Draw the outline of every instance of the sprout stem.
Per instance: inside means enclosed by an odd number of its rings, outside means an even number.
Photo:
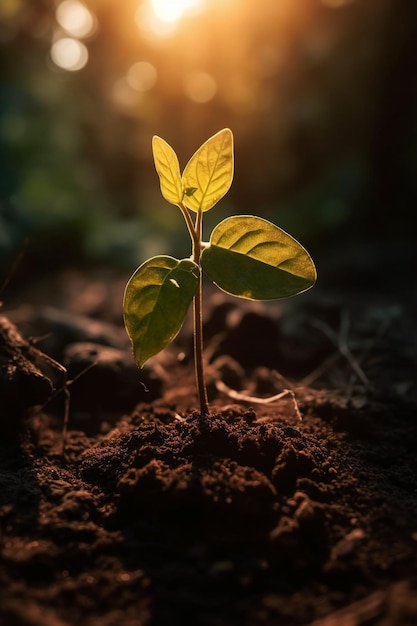
[[[203,336],[202,313],[202,274],[200,262],[201,253],[203,248],[202,240],[202,210],[197,213],[195,224],[193,222],[189,211],[182,201],[178,205],[184,217],[192,242],[192,259],[200,267],[200,272],[199,283],[193,301],[194,356],[194,362],[197,388],[200,405],[200,410],[203,415],[207,415],[209,412],[207,393],[205,382],[203,355]]]
[[[194,343],[194,361],[197,387],[200,405],[200,411],[202,415],[208,415],[209,409],[204,371],[203,352],[203,335],[202,312],[202,274],[200,262],[202,247],[201,243],[202,233],[202,211],[198,211],[195,226],[193,230],[197,237],[193,237],[193,260],[200,268],[200,274],[198,287],[193,302]]]
[[[192,241],[193,251],[193,260],[198,264],[200,263],[195,260],[196,253],[196,249],[200,249],[199,257],[201,253],[201,234],[199,235],[197,231],[197,226],[198,216],[196,221],[196,225],[194,226],[192,219],[188,210],[186,206],[182,202],[178,204],[184,218]],[[201,218],[200,220],[200,231],[201,229]]]

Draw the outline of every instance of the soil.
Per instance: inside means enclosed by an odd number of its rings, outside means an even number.
[[[0,313],[0,626],[174,626],[188,624],[199,626],[409,626],[417,624],[417,392],[416,281],[409,261],[410,274],[395,272],[392,259],[371,248],[355,268],[356,250],[343,269],[335,262],[322,265],[330,269],[309,292],[283,302],[249,303],[206,288],[205,337],[210,416],[199,414],[193,373],[191,329],[189,319],[174,343],[139,370],[134,363],[121,318],[121,301],[126,278],[107,271],[63,271],[18,289],[11,282],[2,295],[4,303]]]

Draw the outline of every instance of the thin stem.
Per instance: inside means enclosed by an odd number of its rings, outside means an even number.
[[[203,355],[203,338],[202,315],[202,276],[200,260],[202,249],[202,210],[197,213],[195,224],[193,222],[189,211],[182,201],[178,205],[184,217],[192,242],[192,260],[199,266],[200,272],[199,283],[193,301],[194,350],[194,362],[197,388],[200,405],[200,412],[206,416],[209,412],[207,393],[205,382]]]
[[[200,276],[199,286],[193,300],[194,324],[194,355],[197,386],[200,404],[200,410],[202,414],[207,415],[209,412],[207,393],[205,382],[203,356],[203,344],[202,321],[202,281]]]
[[[195,260],[196,255],[196,251],[201,247],[201,234],[199,235],[197,231],[197,225],[198,218],[197,218],[195,227],[189,212],[185,205],[181,201],[178,205],[182,213],[184,218],[192,241],[193,249],[193,259],[196,263],[200,262]],[[200,231],[201,229],[201,219],[200,221]],[[201,253],[197,253],[199,257]]]
[[[200,268],[200,275],[198,287],[193,301],[194,341],[194,359],[197,387],[200,404],[200,408],[201,414],[206,415],[209,413],[209,408],[204,373],[203,350],[203,335],[202,312],[202,277],[200,261],[201,253],[202,225],[202,211],[198,211],[195,226],[193,230],[196,236],[193,240],[193,260]]]

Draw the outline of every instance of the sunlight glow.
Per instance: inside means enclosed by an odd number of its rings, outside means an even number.
[[[90,35],[94,32],[96,24],[94,15],[90,12],[86,6],[77,0],[63,0],[58,6],[56,10],[56,18],[61,27],[69,34],[75,37],[85,37]]]
[[[173,33],[174,25],[159,20],[149,6],[149,5],[144,4],[140,5],[135,15],[135,21],[142,35],[153,39],[156,37],[167,37]]]
[[[66,37],[56,40],[52,45],[50,53],[52,60],[56,65],[62,69],[69,71],[77,71],[83,68],[86,64],[88,60],[88,51],[85,45],[76,39]]]
[[[152,9],[156,17],[163,22],[172,23],[176,22],[187,13],[201,5],[201,0],[151,0]]]
[[[135,19],[137,25],[144,35],[154,38],[165,38],[172,35],[181,21],[181,20],[198,12],[203,9],[207,0],[148,0],[140,4],[136,12]]]

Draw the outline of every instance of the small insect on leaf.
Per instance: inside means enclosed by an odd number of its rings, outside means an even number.
[[[187,312],[198,286],[200,274],[199,266],[189,259],[179,260],[169,256],[158,256],[150,259],[141,265],[129,280],[125,290],[123,306],[125,327],[132,343],[136,362],[141,368],[149,358],[159,352],[175,338],[182,326]]]
[[[177,156],[172,147],[164,140],[155,135],[152,140],[152,147],[155,166],[160,180],[160,186],[163,197],[169,202],[176,205],[181,202],[183,197],[182,186],[179,164]]]
[[[182,181],[183,190],[194,189],[190,195],[183,191],[186,198],[185,203],[188,208],[196,212],[209,210],[223,197],[230,188],[233,178],[234,165],[233,146],[233,135],[230,129],[225,128],[207,140],[195,153],[190,159],[183,172]]]
[[[189,187],[184,189],[184,195],[188,197],[193,195],[197,189],[196,187]]]
[[[315,266],[308,252],[292,237],[284,231],[268,221],[258,217],[249,215],[241,215],[227,218],[215,227],[212,233],[209,246],[202,251],[201,266],[215,284],[225,292],[243,298],[258,300],[267,300],[283,298],[298,294],[312,287],[317,278]]]

